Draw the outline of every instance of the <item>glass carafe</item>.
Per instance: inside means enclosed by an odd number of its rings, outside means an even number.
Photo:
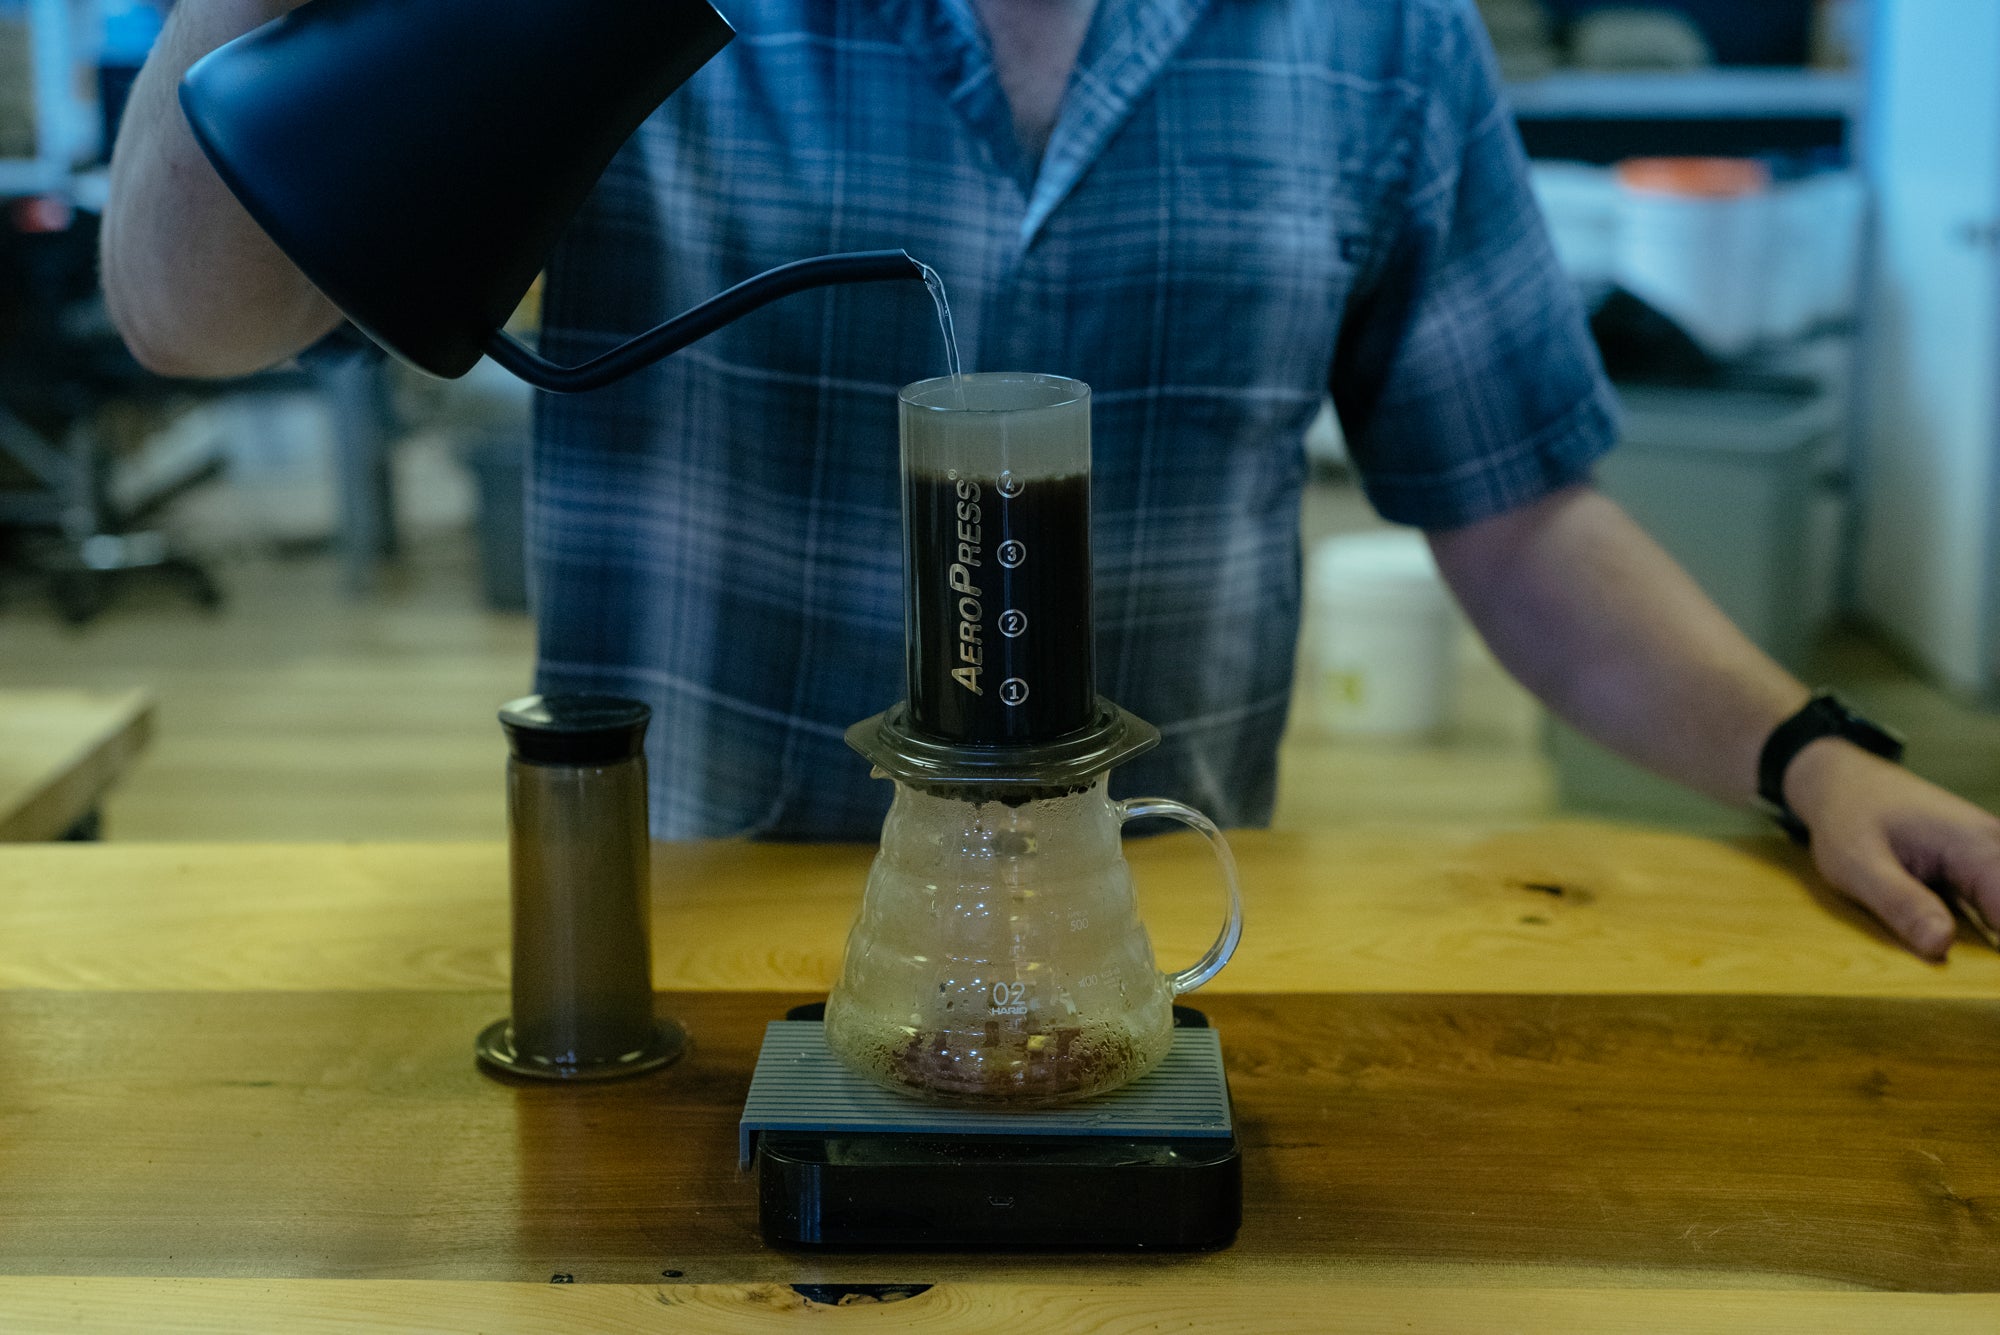
[[[1241,933],[1241,907],[1233,860],[1220,831],[1198,811],[1167,799],[1110,800],[1103,776],[1077,791],[1025,800],[967,800],[899,782],[846,953],[843,975],[827,1001],[826,1041],[849,1065],[892,1088],[943,1101],[1031,1106],[1086,1098],[1144,1075],[1172,1046],[1172,1001],[1206,982],[1227,963]],[[1228,909],[1224,928],[1201,961],[1179,973],[1161,973],[1138,915],[1133,879],[1120,847],[1124,822],[1161,816],[1193,827],[1209,841],[1223,873]]]

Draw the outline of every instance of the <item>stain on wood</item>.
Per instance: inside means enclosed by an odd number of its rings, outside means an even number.
[[[1597,899],[1595,892],[1583,887],[1552,881],[1524,880],[1512,883],[1519,889],[1577,905],[1589,904]]]

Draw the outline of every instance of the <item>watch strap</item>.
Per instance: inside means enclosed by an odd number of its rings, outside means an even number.
[[[1809,842],[1810,832],[1786,801],[1782,781],[1791,762],[1804,747],[1824,737],[1839,737],[1891,762],[1900,762],[1904,752],[1904,741],[1896,733],[1856,713],[1830,691],[1820,690],[1803,707],[1774,728],[1760,752],[1756,788],[1780,827],[1801,846]]]

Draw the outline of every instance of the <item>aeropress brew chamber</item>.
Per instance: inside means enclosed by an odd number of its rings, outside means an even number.
[[[1158,729],[1096,693],[1090,543],[1090,390],[1080,381],[1054,375],[1004,372],[940,377],[910,385],[900,395],[904,529],[907,699],[851,727],[845,738],[884,777],[952,799],[1019,803],[1081,791],[1112,767],[1158,744]]]

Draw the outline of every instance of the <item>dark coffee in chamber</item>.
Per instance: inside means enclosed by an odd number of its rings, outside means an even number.
[[[955,471],[942,476],[915,472],[906,475],[908,672],[912,721],[921,732],[956,744],[999,745],[1049,741],[1085,727],[1094,715],[1095,687],[1089,534],[1090,491],[1088,474],[1023,479],[1007,474],[983,477]]]

